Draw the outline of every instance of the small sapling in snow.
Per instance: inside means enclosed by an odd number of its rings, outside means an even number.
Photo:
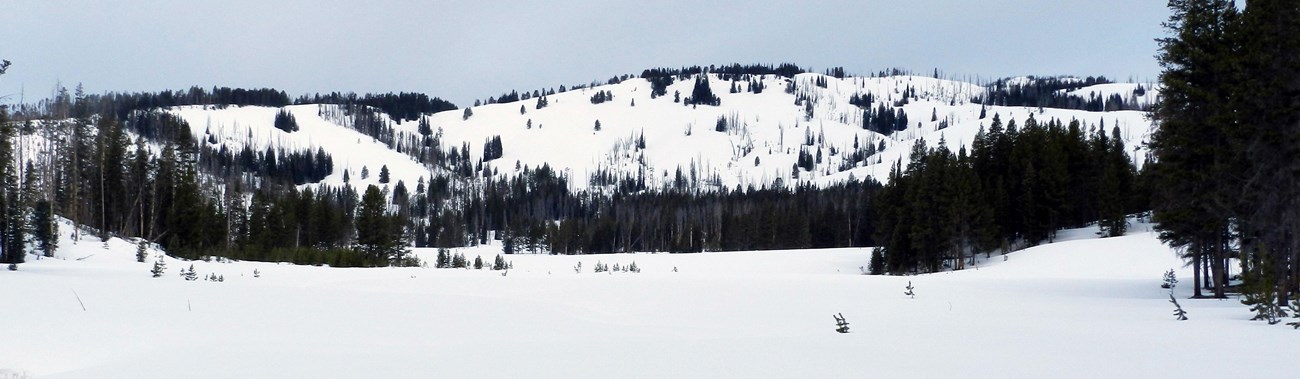
[[[143,263],[147,257],[147,240],[141,239],[138,244],[136,252],[136,256],[137,262]]]
[[[166,266],[162,255],[160,255],[151,270],[152,277],[156,278],[161,277],[164,272],[165,272]]]
[[[1179,304],[1171,293],[1170,296],[1170,302],[1175,305],[1176,309],[1174,310],[1173,315],[1177,317],[1177,320],[1183,321],[1188,320],[1187,316],[1187,312],[1182,309],[1180,304]]]
[[[849,325],[842,314],[842,313],[832,316],[835,318],[837,327],[836,331],[840,333],[849,333]]]
[[[911,282],[909,281],[907,286],[905,287],[906,291],[904,293],[905,295],[910,297],[913,299],[915,298],[914,289]]]
[[[1178,282],[1176,275],[1173,269],[1171,269],[1164,274],[1164,280],[1160,288],[1169,289],[1172,295],[1173,290]]]

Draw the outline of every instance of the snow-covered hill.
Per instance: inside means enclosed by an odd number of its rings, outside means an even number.
[[[0,271],[6,309],[0,319],[7,326],[0,341],[0,375],[47,378],[468,377],[512,378],[665,377],[1204,377],[1285,377],[1292,369],[1269,354],[1222,355],[1223,351],[1295,351],[1300,345],[1291,328],[1247,321],[1251,313],[1234,300],[1189,300],[1191,271],[1141,223],[1125,237],[1096,239],[1091,228],[1062,232],[1060,242],[996,257],[965,271],[905,277],[860,276],[870,249],[690,254],[631,254],[588,256],[508,256],[515,268],[504,275],[500,271],[415,268],[342,269],[249,262],[189,262],[168,258],[164,277],[150,278],[151,263],[136,263],[133,245],[122,240],[64,239],[58,258],[29,259],[17,272]],[[1175,321],[1160,274],[1172,267],[1184,281],[1175,291],[1191,320]],[[596,262],[625,265],[636,262],[642,273],[591,273]],[[225,282],[185,281],[176,272],[192,265],[200,275],[224,275]],[[495,245],[457,250],[489,260],[501,251]],[[831,315],[842,313],[850,324],[850,334],[837,334]],[[915,288],[915,299],[902,295],[909,281]]]
[[[546,95],[548,106],[538,109],[536,98],[474,107],[468,120],[461,109],[427,116],[445,148],[457,148],[467,143],[474,159],[482,158],[485,141],[500,136],[503,156],[487,163],[501,175],[510,175],[519,167],[548,165],[568,175],[576,188],[587,188],[591,175],[603,172],[624,177],[643,177],[653,189],[671,183],[678,170],[688,174],[694,171],[705,186],[756,186],[803,181],[823,185],[855,178],[872,177],[883,180],[894,161],[906,158],[914,141],[923,137],[932,147],[943,140],[950,146],[969,145],[979,129],[989,125],[994,114],[1021,123],[1032,114],[1038,120],[1079,120],[1087,127],[1119,127],[1131,151],[1140,159],[1151,124],[1140,111],[1092,112],[1063,109],[991,106],[986,110],[988,117],[980,120],[981,106],[970,101],[985,94],[985,88],[975,84],[917,76],[860,77],[835,78],[817,74],[800,74],[791,79],[770,74],[760,78],[766,90],[753,94],[746,81],[731,82],[709,74],[710,87],[720,99],[720,106],[692,105],[674,101],[675,95],[690,96],[694,80],[680,80],[668,87],[666,96],[652,98],[650,82],[635,78],[612,84]],[[234,151],[248,144],[259,151],[269,145],[299,149],[321,147],[334,156],[335,172],[325,183],[341,184],[344,170],[350,170],[350,184],[361,186],[375,183],[380,166],[387,165],[394,179],[411,183],[429,175],[431,169],[367,136],[346,127],[335,104],[287,106],[303,129],[289,134],[273,127],[275,107],[178,107],[169,111],[187,120],[198,140],[212,138]],[[863,129],[863,108],[849,103],[852,97],[872,94],[876,105],[901,103],[906,93],[912,95],[901,108],[908,116],[908,129],[888,136]],[[1117,83],[1082,88],[1069,93],[1085,100],[1095,93],[1131,96],[1139,84]],[[813,171],[796,174],[794,167],[801,149],[823,156]],[[395,122],[382,115],[395,129],[398,141],[418,135],[418,121]],[[886,149],[857,164],[851,158],[856,146],[882,145]],[[590,98],[598,93],[612,94],[612,100],[594,105]],[[1149,104],[1157,92],[1148,88],[1138,101]],[[724,133],[715,130],[721,118],[729,125]],[[369,170],[369,178],[360,179],[361,168]]]

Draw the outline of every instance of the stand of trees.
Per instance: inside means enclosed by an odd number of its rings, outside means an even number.
[[[1272,0],[1250,1],[1243,11],[1228,0],[1170,0],[1171,18],[1164,24],[1171,36],[1160,40],[1161,98],[1153,114],[1158,127],[1152,141],[1154,160],[1152,166],[1155,216],[1162,241],[1180,250],[1195,270],[1194,295],[1203,296],[1202,287],[1211,287],[1214,297],[1225,297],[1230,288],[1229,261],[1235,258],[1240,265],[1243,281],[1241,289],[1261,314],[1282,309],[1300,286],[1300,185],[1300,103],[1300,10],[1293,2]]]
[[[972,101],[989,105],[1037,107],[1044,107],[1093,111],[1149,110],[1136,99],[1146,93],[1142,85],[1127,97],[1116,94],[1106,97],[1094,94],[1086,98],[1068,95],[1067,92],[1094,85],[1113,83],[1103,76],[1091,77],[1081,79],[1049,77],[1045,78],[1031,77],[1026,81],[1011,82],[1007,79],[1000,79],[986,87],[986,96]]]
[[[1012,119],[1004,128],[997,114],[988,129],[979,131],[969,154],[963,145],[955,154],[942,139],[936,148],[927,148],[923,139],[913,147],[909,165],[896,164],[875,203],[875,237],[880,244],[871,261],[873,272],[902,274],[963,268],[978,254],[1036,244],[1052,239],[1058,229],[1080,227],[1098,219],[1102,236],[1121,236],[1127,227],[1126,215],[1146,210],[1148,197],[1138,180],[1134,163],[1127,155],[1117,127],[1108,136],[1101,125],[1086,132],[1077,120],[1065,125],[1057,119],[1042,124],[1031,116],[1020,129]]]

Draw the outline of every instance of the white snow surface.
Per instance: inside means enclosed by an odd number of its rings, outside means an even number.
[[[1287,377],[1292,368],[1277,361],[1300,346],[1292,328],[1248,321],[1251,313],[1235,300],[1190,300],[1190,270],[1141,223],[1126,237],[1098,239],[1090,228],[1065,232],[1057,242],[990,259],[966,271],[904,277],[860,275],[870,249],[579,256],[514,255],[508,275],[486,270],[411,268],[344,269],[248,262],[185,262],[169,258],[163,278],[148,275],[157,251],[142,264],[135,261],[133,244],[115,238],[105,244],[89,235],[74,244],[65,225],[57,258],[30,259],[17,272],[0,271],[5,307],[0,322],[7,326],[0,341],[0,377],[70,378],[453,377],[521,378],[672,377],[791,378],[927,377],[1008,378]],[[1175,292],[1191,320],[1175,321],[1160,274],[1176,267],[1182,283]],[[636,262],[643,273],[591,273],[596,262],[624,265]],[[221,274],[225,282],[185,281],[176,274],[192,264],[200,275]],[[500,247],[488,245],[457,251],[491,261]],[[831,315],[843,313],[852,333],[836,333]],[[915,299],[902,295],[909,280],[915,288]],[[435,251],[417,250],[427,260]]]
[[[688,175],[694,166],[701,181],[716,177],[718,182],[705,184],[729,188],[810,182],[822,186],[871,176],[884,182],[894,161],[906,162],[913,142],[923,137],[931,147],[944,140],[951,149],[970,145],[980,128],[988,126],[996,113],[1006,123],[1014,119],[1021,127],[1031,114],[1040,122],[1080,120],[1086,129],[1118,126],[1135,161],[1142,162],[1152,124],[1141,111],[1097,112],[1019,107],[988,106],[986,119],[979,119],[981,106],[969,101],[985,91],[977,84],[918,76],[858,77],[837,78],[809,73],[795,76],[798,90],[793,95],[784,92],[791,79],[770,75],[761,77],[766,89],[757,95],[746,91],[748,83],[738,81],[739,93],[730,93],[731,82],[709,74],[712,91],[721,99],[721,106],[688,106],[673,101],[676,91],[684,98],[690,95],[694,80],[679,80],[667,88],[667,95],[651,99],[649,82],[636,78],[621,83],[568,91],[547,97],[550,106],[536,110],[537,98],[472,107],[473,116],[463,120],[463,109],[428,115],[432,128],[442,133],[442,146],[458,148],[468,142],[474,159],[481,158],[485,141],[500,135],[504,152],[502,158],[487,163],[503,176],[513,175],[516,165],[536,168],[545,164],[568,176],[574,189],[588,188],[590,175],[603,169],[631,179],[642,175],[653,189],[669,184],[678,168]],[[205,141],[209,132],[234,152],[247,144],[262,152],[269,145],[298,149],[322,147],[335,158],[335,173],[324,180],[327,184],[341,185],[343,170],[350,170],[350,184],[359,187],[377,183],[379,168],[387,164],[394,182],[405,181],[409,188],[432,170],[368,137],[341,125],[338,117],[320,116],[338,112],[334,105],[299,105],[286,107],[295,117],[302,130],[289,134],[272,127],[276,107],[177,107],[169,110],[188,121],[196,138]],[[877,104],[893,104],[910,87],[917,96],[903,107],[909,118],[909,128],[887,137],[861,128],[863,109],[848,103],[851,96],[871,93]],[[793,177],[792,168],[807,135],[816,139],[809,152],[821,150],[825,157],[815,170]],[[857,167],[840,167],[853,151],[855,139],[859,145],[885,143],[888,148]],[[1084,88],[1071,93],[1086,97],[1088,91],[1132,91],[1138,84],[1118,83]],[[393,124],[400,137],[419,135],[417,120]],[[714,131],[718,118],[727,117],[738,126],[724,133]],[[794,104],[800,95],[815,103],[813,117],[806,118],[804,106]],[[613,93],[613,100],[593,105],[590,99],[598,90]],[[646,149],[635,149],[635,140],[644,134]],[[362,181],[359,174],[362,167],[369,169],[370,177]],[[1155,98],[1157,91],[1148,90],[1144,102]],[[827,81],[825,89],[814,84],[819,78]],[[948,121],[949,128],[938,130],[941,121]],[[597,120],[602,130],[593,130]]]

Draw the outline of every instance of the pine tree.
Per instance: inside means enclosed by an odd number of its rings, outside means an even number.
[[[872,275],[881,275],[885,273],[885,259],[883,253],[884,249],[878,246],[873,249],[868,266],[869,266],[868,272]]]
[[[137,245],[136,256],[137,262],[143,263],[147,257],[148,253],[147,252],[147,241],[141,238]]]
[[[437,255],[435,264],[435,268],[451,268],[451,255],[448,249],[444,248],[438,248]]]
[[[377,265],[386,264],[396,250],[403,248],[400,244],[402,236],[393,234],[392,223],[396,221],[387,214],[387,201],[378,187],[371,185],[366,189],[356,213],[357,248],[368,264]]]
[[[427,137],[433,134],[433,131],[427,117],[421,117],[418,126],[418,132],[423,136]]]
[[[33,206],[31,222],[31,228],[38,250],[46,257],[53,257],[58,248],[58,224],[54,217],[53,206],[50,201],[42,199],[37,201]]]
[[[198,279],[198,275],[192,263],[187,270],[185,269],[182,270],[181,275],[186,281],[195,281]]]
[[[1295,236],[1300,228],[1300,185],[1300,158],[1300,110],[1296,101],[1300,88],[1300,7],[1290,0],[1251,0],[1246,7],[1235,34],[1229,32],[1229,40],[1237,43],[1238,49],[1229,56],[1238,60],[1226,62],[1240,68],[1239,86],[1229,93],[1234,113],[1217,120],[1221,128],[1228,130],[1231,146],[1239,146],[1237,166],[1228,165],[1223,171],[1237,175],[1241,197],[1222,196],[1230,200],[1245,199],[1238,213],[1254,235],[1248,235],[1255,248],[1246,250],[1247,261],[1261,262],[1255,267],[1245,267],[1253,271],[1270,270],[1259,277],[1269,277],[1273,292],[1272,306],[1282,313],[1282,307],[1290,301],[1300,279],[1300,239]],[[1229,253],[1214,248],[1212,266],[1228,259]],[[1216,281],[1221,281],[1223,270],[1219,270]]]
[[[0,110],[0,182],[0,228],[0,263],[8,263],[10,270],[17,270],[17,265],[25,262],[26,230],[25,207],[22,201],[17,167],[15,166],[13,144],[16,130],[8,120],[4,110]]]
[[[381,184],[385,184],[389,183],[390,179],[390,173],[386,165],[383,165],[378,176],[378,182]]]
[[[166,265],[164,259],[164,255],[160,254],[157,261],[156,261],[151,270],[152,277],[157,278],[162,276],[166,269]]]
[[[462,116],[463,120],[467,120],[473,116],[473,112],[472,112],[471,108],[468,107],[464,109]]]
[[[299,127],[294,116],[285,109],[281,109],[276,113],[273,126],[278,129],[288,133],[294,132],[299,130]]]
[[[1235,143],[1208,143],[1204,141],[1230,141],[1228,126],[1236,124],[1231,102],[1221,100],[1234,98],[1231,89],[1239,80],[1234,68],[1237,53],[1229,41],[1230,30],[1237,16],[1235,7],[1230,0],[1179,0],[1169,2],[1172,15],[1164,25],[1172,36],[1160,40],[1159,61],[1163,69],[1160,80],[1162,87],[1161,96],[1152,115],[1157,127],[1152,137],[1151,146],[1155,161],[1148,168],[1152,173],[1154,219],[1162,241],[1174,247],[1190,252],[1194,268],[1199,271],[1202,259],[1215,259],[1216,296],[1223,296],[1224,273],[1218,271],[1227,255],[1220,247],[1219,239],[1228,229],[1228,220],[1233,217],[1236,195],[1235,167],[1239,162],[1230,148]],[[1194,277],[1194,296],[1201,296],[1200,276],[1198,271]],[[1114,219],[1113,211],[1108,217]]]
[[[1176,286],[1178,282],[1175,272],[1172,268],[1164,274],[1163,284],[1161,286],[1162,288],[1169,289],[1171,294],[1173,293],[1173,290]]]

